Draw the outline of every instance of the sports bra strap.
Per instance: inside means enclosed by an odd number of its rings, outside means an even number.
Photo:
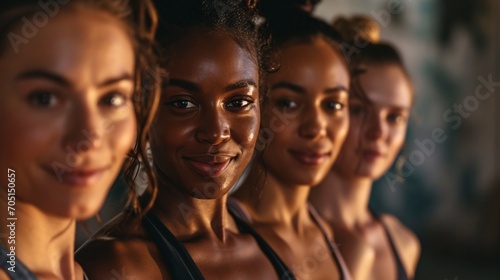
[[[200,280],[205,279],[201,272],[185,247],[155,215],[148,213],[143,220],[143,224],[151,236],[155,244],[160,250],[164,262],[167,266],[173,279]]]

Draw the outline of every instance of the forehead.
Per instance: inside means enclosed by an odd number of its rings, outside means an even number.
[[[412,95],[413,95],[409,81],[400,66],[387,64],[388,65],[370,65],[363,68],[366,69],[366,73],[361,74],[359,77],[360,84],[366,96],[371,103],[381,106],[392,106],[404,108],[410,108],[412,103]]]
[[[349,88],[349,76],[348,71],[342,60],[341,56],[333,48],[333,47],[322,38],[319,37],[310,42],[298,43],[294,43],[286,45],[282,48],[280,57],[281,67],[277,72],[270,75],[270,81],[283,80],[293,81],[295,83],[300,84],[306,87],[315,86],[334,87],[332,86],[342,85],[346,88]]]
[[[37,69],[47,69],[53,72],[63,75],[76,83],[84,81],[95,81],[104,79],[110,75],[121,75],[125,71],[132,71],[135,63],[134,52],[131,40],[120,22],[104,12],[76,6],[62,10],[55,16],[47,21],[47,24],[36,28],[34,36],[17,45],[18,50],[10,43],[4,52],[0,56],[0,68],[8,67],[12,73],[18,73],[24,71]],[[22,22],[12,33],[24,37]]]
[[[230,35],[223,33],[217,32],[204,34],[199,33],[191,34],[170,46],[168,55],[169,59],[166,67],[172,78],[177,78],[186,80],[194,83],[201,84],[209,82],[219,84],[224,86],[231,82],[243,79],[252,79],[258,83],[258,68],[256,61],[255,55],[245,48],[241,47]]]

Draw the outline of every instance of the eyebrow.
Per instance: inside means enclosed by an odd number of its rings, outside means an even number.
[[[53,82],[62,86],[69,87],[71,86],[71,82],[64,77],[58,74],[49,71],[43,70],[33,70],[27,71],[22,73],[16,77],[16,80],[22,80],[37,79],[39,78],[48,80]],[[121,74],[123,75],[112,78],[106,80],[98,85],[98,87],[104,87],[122,81],[133,81],[132,75],[128,73]]]
[[[242,80],[235,83],[229,85],[224,88],[224,92],[228,92],[236,90],[241,89],[252,86],[255,87],[257,87],[256,82],[250,79],[246,79],[248,80]]]
[[[305,88],[295,84],[288,82],[281,81],[273,85],[272,84],[271,90],[283,88],[281,89],[287,89],[295,92],[301,94],[305,94],[308,92]],[[347,93],[350,93],[348,89],[346,87],[342,86],[338,86],[333,88],[328,88],[324,90],[324,93],[331,94],[341,92],[343,91]]]
[[[195,83],[186,80],[171,78],[167,86],[175,86],[180,87],[189,91],[198,93],[202,91],[200,87]],[[252,86],[256,87],[256,82],[251,79],[246,79],[248,80],[242,80],[231,84],[225,87],[224,86],[223,92],[227,92]]]

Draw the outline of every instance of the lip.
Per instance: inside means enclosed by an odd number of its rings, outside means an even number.
[[[315,166],[323,164],[331,156],[331,152],[314,151],[310,150],[305,151],[289,150],[289,152],[292,156],[295,159],[300,163],[304,165],[311,166]]]
[[[213,178],[221,176],[235,157],[231,155],[222,155],[219,154],[215,155],[206,155],[188,156],[184,158],[190,168],[197,173],[205,177]]]
[[[377,150],[365,149],[367,150],[363,150],[361,154],[364,161],[373,162],[381,158],[382,158],[383,154],[379,151]]]
[[[47,172],[56,178],[59,182],[72,187],[84,187],[94,185],[101,178],[108,168],[107,166],[103,168],[73,168],[69,171],[65,170],[55,170],[51,168],[44,168]]]

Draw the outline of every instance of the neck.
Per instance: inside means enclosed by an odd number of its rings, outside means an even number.
[[[195,198],[179,190],[163,180],[159,180],[159,189],[157,199],[153,211],[175,236],[181,240],[194,236],[198,237],[203,236],[225,242],[227,237],[228,221],[228,214],[226,204],[227,194],[213,199],[203,199]]]
[[[64,218],[53,216],[41,211],[33,205],[27,204],[17,200],[15,207],[15,216],[16,220],[6,220],[12,216],[7,216],[7,211],[0,211],[0,216],[2,228],[6,228],[7,225],[15,225],[14,235],[0,236],[0,243],[10,251],[12,245],[15,247],[16,258],[29,268],[35,274],[40,277],[56,278],[63,279],[75,279],[74,244],[75,240],[75,227],[76,223],[74,219]],[[7,205],[6,200],[2,197],[2,205]]]
[[[303,226],[305,222],[310,222],[310,217],[308,211],[308,204],[307,200],[311,186],[305,185],[293,185],[282,182],[277,179],[271,174],[267,174],[265,182],[259,182],[256,189],[261,191],[257,191],[249,184],[244,184],[241,188],[237,190],[234,196],[248,209],[252,216],[252,220],[257,223],[274,224],[278,224],[299,229]]]
[[[332,223],[350,229],[370,222],[372,217],[368,207],[372,184],[374,182],[369,178],[348,178],[340,176],[331,170],[323,182],[313,189],[309,198],[311,202],[322,215],[326,219]]]

